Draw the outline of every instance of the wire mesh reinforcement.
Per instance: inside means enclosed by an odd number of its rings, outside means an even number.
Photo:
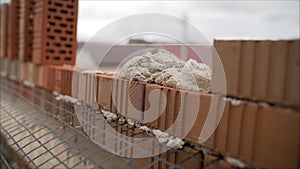
[[[95,130],[95,126],[90,125],[89,130],[83,131],[78,121],[72,104],[64,101],[57,101],[52,93],[41,88],[37,87],[28,87],[19,82],[12,81],[5,78],[1,78],[1,116],[0,123],[1,121],[0,167],[3,168],[232,168],[234,167],[224,161],[222,156],[209,154],[203,152],[187,145],[182,149],[172,149],[162,154],[150,158],[140,159],[127,158],[116,155],[106,151],[113,147],[120,146],[122,142],[126,141],[122,137],[114,136],[104,130],[96,135],[92,135],[86,136],[89,131]],[[131,137],[145,136],[145,133],[128,128],[116,122],[110,122],[110,125],[121,133]],[[80,110],[85,114],[89,115],[90,120],[82,125],[89,125],[95,119],[105,122],[105,118],[101,114],[97,114],[95,108],[92,108],[87,105],[83,105]],[[126,145],[119,151],[126,153],[131,148],[137,145],[127,140]],[[98,145],[89,139],[101,134],[105,134],[101,141],[98,141]],[[141,150],[141,153],[146,153],[153,150]],[[155,142],[154,147],[161,145]]]

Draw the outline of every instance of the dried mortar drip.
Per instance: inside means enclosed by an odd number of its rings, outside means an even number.
[[[23,81],[23,84],[26,86],[31,87],[35,87],[35,84],[28,81]]]
[[[245,168],[246,167],[245,163],[244,163],[241,161],[237,159],[230,157],[225,157],[225,160],[232,165],[236,166],[240,168]]]
[[[71,97],[67,95],[63,95],[56,92],[57,93],[53,92],[53,95],[57,96],[54,98],[58,101],[62,100],[66,102],[78,105],[81,105],[81,103],[78,99]]]
[[[9,75],[8,78],[12,80],[16,80],[15,81],[18,79],[16,75]]]
[[[99,70],[86,70],[81,73],[85,74],[107,74],[107,72]]]
[[[102,110],[103,115],[104,115],[108,122],[110,122],[117,119],[118,118],[117,115],[108,111]]]
[[[232,98],[227,98],[225,99],[231,103],[231,105],[235,106],[239,106],[242,102],[243,101]]]
[[[1,77],[3,77],[7,76],[7,73],[5,72],[1,72]]]
[[[149,127],[145,126],[140,126],[142,127],[138,127],[143,131],[148,132],[151,132],[151,129]]]
[[[158,50],[151,53],[149,52],[144,55],[135,57],[126,63],[121,70],[121,76],[130,79],[139,80],[148,83],[152,83],[159,84],[164,86],[177,88],[194,91],[207,92],[211,92],[211,69],[206,65],[198,62],[192,59],[185,61],[181,60],[174,55],[169,52],[162,50]]]
[[[125,121],[130,125],[138,128],[145,132],[150,133],[152,133],[160,143],[165,143],[168,147],[177,149],[181,149],[185,143],[184,142],[181,138],[175,137],[170,135],[166,132],[163,132],[159,130],[148,128],[150,127],[145,126],[138,122],[128,118],[122,117],[119,116],[109,111],[108,111],[101,109],[100,112],[106,118],[107,122],[116,121],[125,122]]]

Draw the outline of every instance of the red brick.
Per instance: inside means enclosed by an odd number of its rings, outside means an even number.
[[[261,107],[257,114],[256,125],[256,131],[254,143],[254,150],[253,159],[252,163],[260,167],[269,168],[299,168],[299,145],[300,136],[299,138],[300,128],[300,116],[299,112],[295,112],[278,108],[272,107]]]
[[[229,119],[228,123],[230,124],[228,130],[227,142],[227,146],[226,150],[230,156],[237,157],[239,156],[239,152],[240,148],[242,126],[243,118],[244,107],[244,103],[240,103],[242,104],[236,106],[231,104],[230,107]]]
[[[91,73],[88,73],[80,72],[75,75],[78,76],[78,91],[77,95],[78,99],[82,101],[87,104],[95,106],[96,104],[96,95],[97,91],[96,87],[97,83],[95,74]]]
[[[282,108],[270,107],[264,107],[256,103],[247,103],[241,100],[239,104],[233,104],[226,100],[224,113],[221,119],[220,124],[215,133],[210,136],[202,145],[208,148],[215,149],[222,153],[247,162],[251,164],[255,164],[260,167],[272,168],[272,167],[285,165],[294,167],[299,165],[296,159],[299,157],[299,113]],[[195,123],[186,138],[186,140],[195,143],[201,143],[201,140],[198,139],[204,127],[204,123],[207,118],[211,103],[211,94],[197,94],[201,99],[199,112]],[[170,118],[174,112],[170,111],[166,116],[162,116],[165,112],[159,116],[158,120],[149,123],[152,127],[160,129],[164,131],[166,130],[165,126],[167,122],[166,118]],[[156,85],[150,85],[146,84],[146,108],[150,105],[147,101],[147,97],[149,96],[149,91],[156,89],[163,91],[164,87]],[[155,100],[160,102],[161,94],[158,93]],[[185,102],[185,107],[194,104],[193,102]],[[271,163],[273,158],[278,159],[276,165]],[[159,108],[158,104],[154,104],[156,109],[152,112],[157,112]],[[193,94],[193,92],[188,92],[187,96]],[[172,105],[168,104],[166,105],[175,106],[174,103]],[[168,99],[166,103],[170,103]]]
[[[100,108],[108,111],[112,111],[111,108],[113,107],[111,106],[112,100],[112,82],[113,76],[111,75],[107,75],[97,74],[96,77],[98,82],[97,83],[97,94],[96,99],[98,104]]]
[[[214,46],[216,50],[223,65],[226,77],[227,87],[227,94],[230,96],[238,96],[239,87],[240,67],[241,43],[242,42],[237,40],[235,41],[215,40],[214,42]]]
[[[78,0],[72,1],[55,1],[47,0],[45,1],[39,1],[37,2],[34,10],[35,12],[34,26],[33,55],[33,62],[39,64],[53,64],[57,65],[68,64],[72,65],[75,64],[76,56],[76,48],[77,44],[76,40],[77,18],[78,4]]]
[[[268,81],[268,87],[267,94],[268,100],[272,102],[279,103],[283,102],[284,96],[285,86],[286,82],[286,78],[285,78],[288,73],[287,71],[286,73],[287,67],[288,46],[288,45],[287,41],[275,41],[271,43],[271,49],[270,47],[271,52],[271,56],[269,60],[270,66],[268,72],[269,72]]]
[[[1,8],[0,23],[1,24],[0,31],[0,58],[8,57],[7,56],[7,36],[8,16],[9,12],[8,14],[9,9],[7,8],[9,8],[8,4],[4,3],[1,3],[0,8]]]
[[[227,85],[227,95],[230,96],[251,100],[268,102],[277,105],[282,105],[299,109],[300,105],[299,86],[300,86],[299,73],[300,68],[298,60],[299,60],[299,40],[250,40],[215,40],[214,45],[222,62],[225,73]],[[218,72],[220,68],[216,68],[217,59],[214,55],[213,67],[213,75],[212,73],[213,80],[220,79],[219,75],[214,72]],[[220,94],[222,94],[219,90],[214,90]]]
[[[203,94],[205,95],[196,94],[195,92],[194,97],[199,97],[201,102],[200,103],[190,102],[184,103],[186,104],[185,107],[188,107],[194,104],[196,104],[200,105],[199,110],[197,115],[196,120],[188,135],[187,134],[186,139],[192,142],[197,143],[200,141],[199,138],[200,135],[205,123],[206,118],[207,119],[209,111],[211,104],[211,96],[209,95]],[[205,143],[211,148],[213,148],[212,145],[214,143]],[[187,113],[189,111],[187,111],[183,113]]]
[[[255,61],[253,65],[254,66],[253,83],[253,93],[252,95],[254,99],[261,100],[266,100],[267,98],[268,80],[267,76],[268,78],[269,70],[268,72],[269,66],[270,50],[271,41],[257,41],[255,45]]]
[[[38,67],[38,72],[37,85],[41,87],[45,86],[44,85],[43,82],[44,84],[44,77],[45,79],[44,74],[44,66],[40,65]]]
[[[251,160],[253,156],[254,152],[253,150],[255,145],[254,144],[256,130],[260,130],[256,128],[256,124],[258,113],[259,107],[257,104],[253,103],[247,103],[244,107],[243,117],[242,122],[240,137],[239,156],[240,159],[243,160],[247,161],[251,161]]]
[[[7,31],[7,56],[10,60],[11,59],[17,60],[18,58],[19,52],[18,48],[19,44],[19,21],[18,16],[20,12],[20,5],[18,0],[12,0],[9,4],[8,24]]]
[[[45,88],[52,91],[55,91],[55,77],[56,77],[55,75],[56,71],[55,66],[44,66],[45,70],[44,68],[44,75],[45,73],[44,78],[45,76],[44,80]]]
[[[55,70],[55,85],[54,90],[57,92],[62,93],[62,85],[64,85],[66,84],[63,84],[62,79],[63,81],[62,76],[62,71],[61,67],[56,67],[54,68]]]
[[[287,72],[286,75],[286,85],[284,94],[285,94],[284,100],[286,105],[290,105],[299,109],[300,109],[299,100],[300,102],[300,81],[299,77],[300,67],[300,59],[299,55],[300,51],[300,40],[297,40],[293,41],[289,41],[288,50]]]
[[[78,81],[75,81],[75,79],[72,78],[74,78],[77,76],[75,75],[81,72],[85,70],[84,69],[75,67],[73,66],[62,66],[63,71],[62,72],[63,78],[62,78],[64,86],[63,84],[62,88],[63,86],[63,90],[62,93],[67,95],[72,96],[72,89],[74,84],[74,88],[75,89],[78,83]],[[73,84],[73,80],[74,80],[74,82]]]
[[[174,122],[180,110],[180,102],[181,100],[180,91],[176,89],[171,88],[158,85],[148,84],[147,83],[145,90],[145,106],[144,119],[147,124],[152,127],[158,129],[166,131]],[[151,104],[150,102],[151,99]]]
[[[241,47],[241,53],[242,57],[239,64],[243,66],[240,66],[240,70],[239,83],[239,95],[242,97],[252,98],[252,94],[253,86],[252,88],[253,82],[253,74],[255,54],[255,42],[253,41],[243,41]]]
[[[18,69],[19,69],[18,65],[18,61],[16,60],[11,60],[10,63],[9,68],[8,72],[9,70],[9,76],[15,78],[19,77],[18,76],[18,71],[19,73]]]
[[[236,168],[227,162],[215,156],[206,154],[205,157],[204,164],[205,168],[210,169],[216,169],[220,168],[225,169],[232,169]]]
[[[201,159],[203,158],[199,152],[198,154],[198,151],[192,148],[188,147],[185,147],[181,150],[185,152],[186,153],[178,152],[180,153],[175,153],[175,164],[177,164],[182,168],[201,168]]]
[[[144,96],[145,84],[135,81],[131,81],[123,79],[117,77],[112,79],[112,112],[118,114],[120,114],[128,118],[135,119],[133,120],[141,121],[143,117],[144,101]]]
[[[19,53],[18,57],[20,61],[26,61],[24,62],[31,61],[32,61],[32,53],[33,33],[33,12],[35,1],[36,0],[20,0],[19,3],[20,7],[19,18],[19,27],[20,25],[19,34],[19,45],[18,47]]]
[[[18,78],[22,81],[23,81],[27,78],[25,77],[27,73],[26,71],[28,70],[26,68],[27,64],[23,62],[21,62],[19,70],[20,72],[19,71],[20,78]]]

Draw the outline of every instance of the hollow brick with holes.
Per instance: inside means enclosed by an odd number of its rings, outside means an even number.
[[[77,18],[78,0],[60,1],[53,1],[48,0],[44,1],[36,1],[34,11],[35,15],[34,22],[33,58],[33,62],[37,64],[48,64],[59,65],[66,64],[73,65],[75,64],[76,50],[77,43],[76,40]]]

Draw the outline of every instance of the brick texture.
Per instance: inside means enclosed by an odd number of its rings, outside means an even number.
[[[300,97],[299,93],[300,83],[299,77],[300,75],[299,52],[300,48],[299,44],[300,40],[278,40],[274,41],[266,40],[257,41],[253,40],[252,41],[244,40],[215,40],[214,45],[222,62],[226,77],[227,87],[227,95],[240,98],[259,101],[264,101],[278,105],[282,105],[299,109],[300,107]],[[213,73],[213,77],[218,75]]]
[[[78,0],[58,1],[53,1],[49,0],[43,1],[36,1],[34,11],[35,15],[34,22],[34,27],[33,54],[33,62],[37,64],[53,64],[57,65],[68,64],[72,65],[75,63],[76,49],[77,44],[76,41],[77,17],[78,4]]]
[[[12,0],[9,5],[8,20],[9,20],[8,24],[7,33],[7,57],[10,59],[14,59],[14,60],[18,59],[18,52],[19,52],[18,48],[19,42],[18,43],[19,37],[19,19],[20,7],[18,1],[19,0]]]
[[[19,48],[19,53],[18,57],[20,61],[32,61],[32,52],[33,32],[33,21],[34,15],[33,11],[35,2],[35,0],[21,0],[19,1],[20,7],[19,18],[19,43],[18,50]]]
[[[0,7],[1,8],[0,12],[1,10],[0,19],[0,26],[1,24],[0,29],[0,58],[5,57],[7,57],[7,33],[8,17],[8,4],[3,3]]]

